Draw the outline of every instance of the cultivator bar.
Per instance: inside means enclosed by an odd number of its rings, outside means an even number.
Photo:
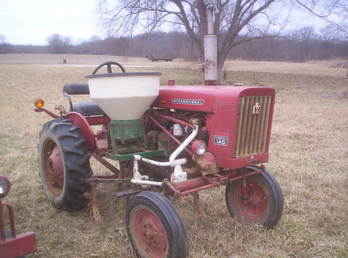
[[[221,186],[233,181],[245,179],[254,175],[262,173],[262,170],[255,168],[250,168],[253,170],[250,172],[243,173],[245,171],[241,171],[242,173],[229,173],[224,175],[222,174],[216,174],[212,176],[208,176],[191,179],[181,183],[173,184],[167,183],[170,190],[174,192],[175,196],[180,197],[199,192],[203,190]]]
[[[17,234],[15,225],[15,221],[14,210],[12,206],[0,200],[0,257],[9,258],[13,258],[18,257],[32,253],[36,251],[36,242],[35,233],[31,232],[24,233],[20,234]],[[5,214],[8,214],[8,223],[6,223],[5,218]],[[5,225],[8,224],[9,226],[7,231]]]

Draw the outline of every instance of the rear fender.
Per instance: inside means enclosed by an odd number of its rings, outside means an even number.
[[[72,123],[74,125],[79,128],[86,141],[88,149],[93,151],[94,150],[96,149],[96,145],[95,136],[88,122],[85,117],[81,114],[76,112],[71,112],[64,116],[64,118],[69,119]]]

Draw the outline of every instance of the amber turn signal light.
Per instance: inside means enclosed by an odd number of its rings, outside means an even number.
[[[45,105],[44,100],[40,99],[36,99],[38,100],[35,100],[34,104],[36,108],[40,108],[44,107],[44,103]]]

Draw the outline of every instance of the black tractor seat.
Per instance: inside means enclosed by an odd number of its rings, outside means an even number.
[[[72,103],[72,111],[80,113],[85,116],[91,116],[106,115],[100,107],[96,104],[92,102],[82,102]],[[76,83],[72,84],[68,84],[64,85],[63,90],[64,93],[70,95],[89,95],[89,88],[88,84],[79,84]]]
[[[85,116],[91,116],[106,115],[102,109],[96,104],[92,102],[78,102],[72,104],[72,111],[80,113]]]
[[[63,92],[69,95],[89,95],[89,88],[88,84],[78,84],[74,83],[76,84],[68,84],[64,85],[63,90]]]

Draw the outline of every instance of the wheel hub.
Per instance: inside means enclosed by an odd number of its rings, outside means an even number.
[[[251,183],[249,183],[244,186],[242,184],[241,189],[240,196],[241,212],[246,216],[253,219],[259,218],[263,216],[265,211],[267,207],[267,198],[265,193],[261,186],[257,184]]]
[[[169,243],[168,242],[168,237],[163,225],[159,217],[154,213],[146,208],[142,208],[140,209],[136,209],[133,214],[130,225],[134,241],[140,253],[145,257],[154,257],[159,258],[166,257],[168,252]]]
[[[49,189],[53,194],[58,195],[61,190],[62,190],[64,183],[64,170],[63,163],[59,149],[57,146],[54,146],[50,154],[48,152],[48,161],[46,173],[47,182],[48,182]]]

